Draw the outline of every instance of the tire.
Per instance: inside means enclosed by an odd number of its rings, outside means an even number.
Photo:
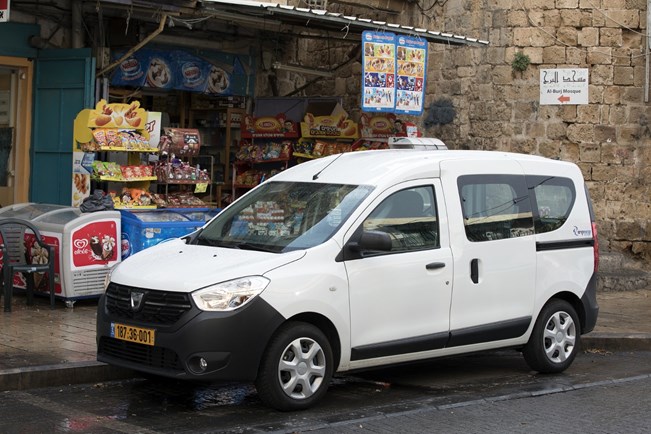
[[[532,369],[541,373],[558,373],[563,371],[571,365],[579,349],[580,343],[580,324],[575,310],[568,302],[558,299],[553,299],[544,306],[539,315],[528,342],[523,350],[524,359]]]
[[[261,361],[255,385],[259,396],[266,405],[281,411],[301,410],[311,407],[321,399],[326,392],[333,374],[333,355],[331,345],[322,331],[311,324],[300,322],[288,322],[282,326],[271,339]]]

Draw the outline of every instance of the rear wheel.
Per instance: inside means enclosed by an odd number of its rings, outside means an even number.
[[[308,323],[296,322],[289,322],[282,326],[271,340],[262,359],[255,385],[260,397],[265,404],[276,409],[283,411],[307,409],[321,399],[326,392],[333,373],[333,356],[331,346],[325,335],[316,327]]]
[[[528,365],[534,370],[544,373],[555,373],[562,372],[570,366],[578,351],[580,340],[580,324],[574,308],[564,300],[554,299],[544,306],[540,313],[528,342],[524,348],[523,355]]]

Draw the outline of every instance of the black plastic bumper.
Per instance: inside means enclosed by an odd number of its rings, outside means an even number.
[[[134,370],[173,378],[212,381],[253,381],[256,376],[260,360],[270,338],[284,319],[281,315],[261,298],[257,298],[246,306],[233,312],[204,312],[194,308],[195,312],[182,318],[185,323],[175,324],[171,327],[158,327],[110,316],[105,308],[104,297],[99,301],[97,327],[98,361]],[[111,322],[156,329],[155,346],[128,342],[111,337]],[[201,357],[208,363],[204,371],[199,362]]]
[[[582,326],[582,334],[588,333],[594,329],[597,321],[599,309],[596,296],[597,288],[597,274],[595,273],[591,278],[588,284],[585,292],[581,300],[584,312],[584,320]]]

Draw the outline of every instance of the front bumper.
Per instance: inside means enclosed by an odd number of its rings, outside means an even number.
[[[97,329],[97,361],[138,371],[174,378],[213,381],[253,381],[257,375],[260,360],[271,336],[284,319],[279,313],[259,297],[242,308],[232,312],[204,312],[194,307],[180,318],[177,323],[167,326],[159,326],[127,319],[110,314],[106,308],[104,295],[98,304]],[[111,323],[120,323],[140,327],[156,329],[155,346],[133,343],[111,337]],[[199,364],[200,357],[207,361],[207,367],[203,371]]]

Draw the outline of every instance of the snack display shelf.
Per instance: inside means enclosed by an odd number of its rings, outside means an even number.
[[[160,149],[156,148],[138,148],[116,147],[101,147],[91,152],[125,152],[148,153],[158,153]]]
[[[296,158],[313,159],[320,158],[320,156],[311,155],[311,154],[302,153],[294,152],[293,155]]]
[[[210,180],[209,179],[207,180],[158,180],[159,183],[164,184],[181,184],[185,185],[202,184],[210,184]],[[159,178],[155,178],[153,179],[157,179]]]
[[[125,205],[115,205],[114,208],[118,210],[148,210],[155,209],[158,207],[155,205],[135,205],[131,206]]]
[[[248,160],[236,160],[233,164],[240,165],[260,164],[273,163],[281,162],[285,162],[289,161],[289,158],[274,158],[272,159]]]
[[[243,189],[251,189],[257,186],[258,185],[240,184],[234,184],[233,186],[234,188]]]
[[[109,177],[102,176],[100,177],[95,177],[91,179],[98,181],[113,182],[128,182],[149,181],[156,181],[158,178],[155,176],[133,178],[125,179],[127,178]]]

